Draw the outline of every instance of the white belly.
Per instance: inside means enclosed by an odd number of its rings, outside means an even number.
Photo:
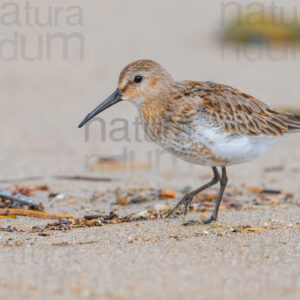
[[[259,157],[266,153],[267,150],[274,144],[282,139],[282,137],[264,136],[250,136],[245,134],[239,135],[234,136],[227,133],[221,134],[219,130],[215,129],[207,129],[202,131],[202,136],[199,137],[199,141],[206,145],[219,159],[224,161],[228,161],[227,165],[239,164],[250,161]]]
[[[188,135],[186,132],[177,133],[171,132],[159,138],[151,139],[164,149],[179,158],[195,164],[210,166],[226,166],[248,162],[261,156],[273,145],[282,139],[282,137],[259,136],[239,135],[234,136],[228,133],[223,133],[219,130],[215,128],[209,128],[198,127],[195,131],[190,131]]]

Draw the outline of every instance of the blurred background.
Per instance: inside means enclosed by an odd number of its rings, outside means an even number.
[[[160,63],[178,80],[186,79],[217,82],[233,86],[277,108],[297,110],[299,105],[299,66],[300,56],[299,45],[300,9],[298,0],[280,1],[197,1],[193,0],[148,2],[135,0],[123,1],[41,1],[20,1],[1,1],[1,19],[0,118],[1,122],[0,179],[19,178],[30,176],[50,176],[54,174],[103,173],[108,170],[102,167],[101,162],[111,156],[121,159],[123,166],[116,169],[134,177],[139,174],[134,180],[142,180],[139,172],[160,175],[175,182],[179,178],[190,182],[195,177],[186,175],[207,172],[205,168],[196,168],[180,162],[174,167],[174,162],[168,154],[158,153],[155,145],[144,140],[143,130],[135,125],[137,114],[135,107],[127,103],[120,103],[101,115],[102,121],[94,121],[85,129],[77,130],[77,125],[87,113],[116,89],[119,73],[123,67],[134,60],[146,58],[155,60]],[[232,168],[233,174],[259,173],[263,166],[284,165],[290,169],[299,158],[299,136],[293,136],[277,146],[263,159],[248,164],[247,168],[238,166]]]

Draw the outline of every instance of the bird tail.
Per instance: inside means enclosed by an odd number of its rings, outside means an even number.
[[[300,132],[300,115],[298,114],[288,113],[284,113],[283,115],[284,119],[283,120],[286,124],[288,127],[287,131],[285,131],[289,133],[296,132]]]

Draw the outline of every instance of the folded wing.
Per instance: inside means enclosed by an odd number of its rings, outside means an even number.
[[[228,86],[207,82],[203,83],[199,82],[186,82],[188,87],[184,94],[190,95],[195,93],[201,98],[202,103],[199,107],[199,112],[203,116],[214,126],[220,126],[225,131],[234,135],[241,134],[245,134],[253,136],[263,135],[272,136],[281,136],[289,132],[295,132],[300,131],[300,116],[293,114],[280,112],[273,109],[264,103],[238,90]]]

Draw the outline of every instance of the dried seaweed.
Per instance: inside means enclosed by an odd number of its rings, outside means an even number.
[[[23,215],[33,217],[52,218],[59,219],[55,222],[42,226],[34,226],[29,232],[37,233],[41,236],[48,236],[48,231],[59,230],[63,231],[76,228],[97,227],[112,224],[118,224],[141,221],[161,219],[166,215],[168,211],[185,193],[186,189],[176,192],[171,189],[162,190],[137,186],[129,186],[125,189],[118,188],[112,193],[116,196],[117,203],[124,206],[132,204],[136,204],[137,206],[141,203],[147,202],[151,203],[146,209],[133,213],[121,217],[118,213],[112,211],[108,214],[103,214],[87,215],[82,218],[76,218],[72,216],[52,214],[45,212],[32,211],[27,209],[3,208],[0,212],[3,216],[10,216]],[[220,208],[221,210],[234,209],[238,210],[243,209],[252,209],[258,206],[275,206],[289,203],[293,200],[294,195],[290,193],[285,193],[280,190],[274,189],[268,189],[243,185],[242,189],[231,187],[226,192]],[[208,193],[201,193],[194,197],[193,201],[189,208],[189,212],[200,212],[200,219],[195,221],[182,224],[188,226],[202,223],[202,219],[206,219],[213,207],[218,194],[216,190]],[[183,209],[177,211],[173,218],[176,218],[183,213]],[[70,204],[75,204],[79,201],[72,196]],[[258,231],[262,228],[255,228],[249,227],[248,231]],[[10,231],[12,228],[4,229],[0,231]],[[233,233],[241,229],[233,228]],[[161,203],[153,202],[158,200],[163,202]],[[171,200],[175,203],[171,205]],[[174,199],[176,194],[177,200]]]

